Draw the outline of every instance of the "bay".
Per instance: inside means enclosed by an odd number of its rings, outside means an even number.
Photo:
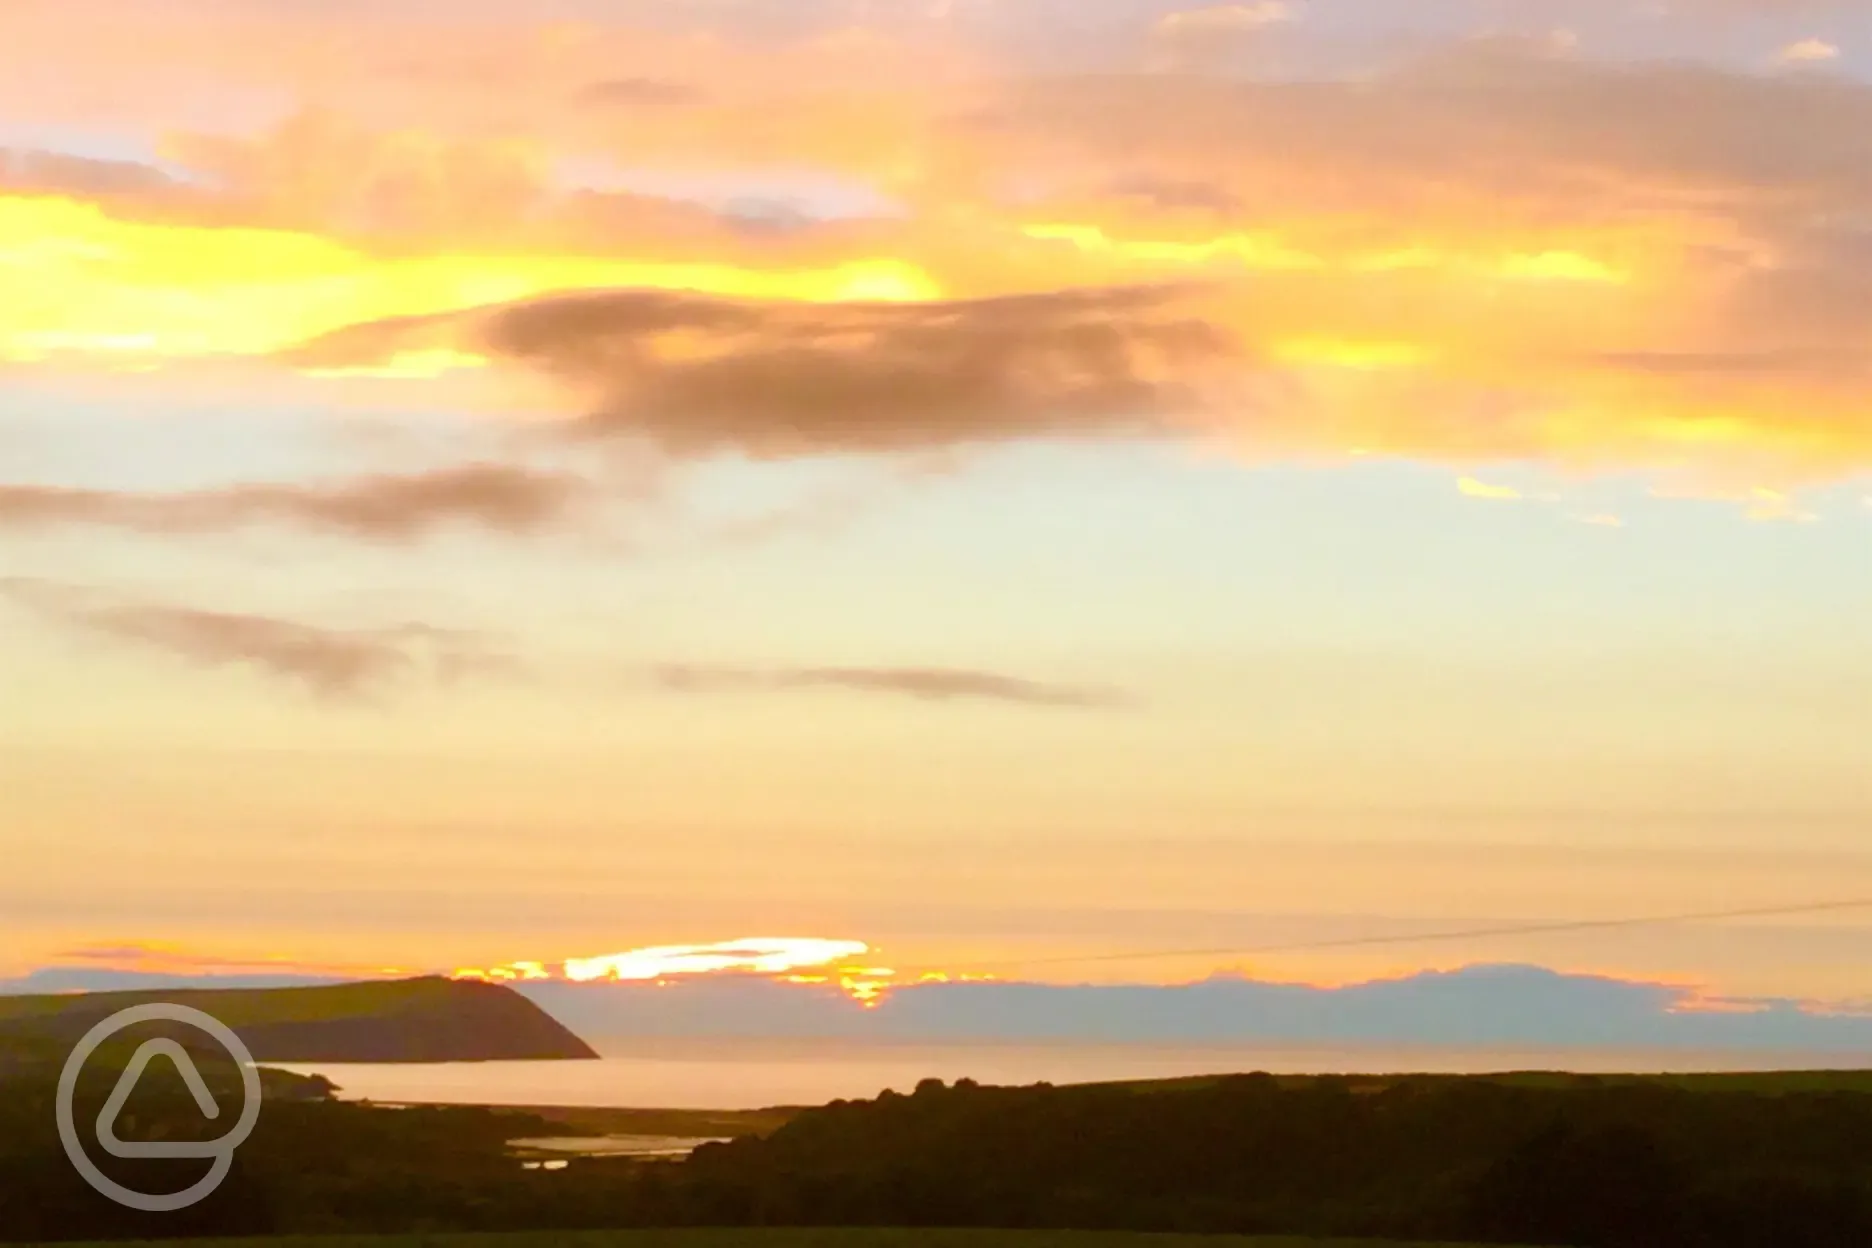
[[[998,1042],[933,1044],[712,1038],[596,1041],[601,1060],[424,1064],[290,1064],[284,1069],[324,1075],[338,1085],[343,1099],[404,1103],[619,1107],[742,1110],[869,1098],[888,1088],[907,1094],[924,1078],[969,1079],[985,1084],[1079,1083],[1263,1071],[1278,1074],[1478,1074],[1528,1071],[1646,1074],[1841,1069],[1837,1055],[1723,1050],[1538,1049],[1009,1043]],[[1872,1056],[1845,1068],[1872,1068]]]

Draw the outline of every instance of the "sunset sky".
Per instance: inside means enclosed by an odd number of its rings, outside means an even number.
[[[1872,900],[1872,7],[1864,0],[1264,0],[1205,8],[1141,0],[5,0],[0,41],[0,976],[68,963],[366,971],[481,967],[773,935],[868,943],[871,965],[1054,980],[1184,981],[1224,968],[1315,982],[1501,960],[1832,1002],[1872,998],[1872,910],[1506,938],[1078,963],[1079,955],[1296,946],[1526,923]]]

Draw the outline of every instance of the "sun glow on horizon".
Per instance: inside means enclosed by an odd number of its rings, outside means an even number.
[[[452,978],[508,982],[557,981],[575,983],[662,981],[669,978],[724,973],[783,976],[790,972],[828,967],[871,952],[869,945],[861,941],[803,937],[752,937],[710,944],[668,945],[644,947],[611,954],[567,959],[553,968],[539,961],[518,961],[488,968],[465,968],[454,971]],[[843,967],[835,973],[847,977],[855,972]]]
[[[670,976],[742,971],[760,974],[780,974],[800,968],[817,967],[871,951],[865,942],[816,938],[756,937],[705,945],[655,946],[595,957],[568,959],[563,965],[564,978],[572,982],[653,980]]]
[[[994,975],[940,971],[901,972],[894,967],[862,964],[854,960],[875,951],[863,941],[802,937],[755,937],[709,944],[650,946],[615,954],[569,959],[556,965],[533,961],[517,961],[485,968],[464,968],[453,971],[450,978],[500,983],[554,982],[584,984],[621,983],[667,985],[677,980],[718,975],[766,977],[781,983],[806,987],[833,987],[865,1009],[876,1009],[895,988],[912,985],[990,982],[1000,978]]]

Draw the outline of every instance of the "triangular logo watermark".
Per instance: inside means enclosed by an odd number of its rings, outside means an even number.
[[[212,1157],[222,1150],[222,1141],[176,1141],[154,1142],[122,1141],[115,1132],[116,1122],[151,1060],[160,1055],[170,1059],[203,1115],[213,1122],[221,1113],[195,1062],[179,1043],[171,1039],[152,1039],[141,1045],[135,1052],[106,1101],[97,1119],[96,1126],[99,1143],[105,1152],[120,1158],[187,1157]]]
[[[55,1105],[58,1131],[68,1157],[84,1179],[101,1194],[126,1207],[149,1212],[168,1212],[186,1208],[209,1196],[230,1173],[234,1151],[250,1136],[261,1110],[261,1086],[252,1055],[232,1029],[199,1009],[159,1002],[119,1011],[98,1023],[76,1044],[61,1073]],[[173,1064],[205,1118],[215,1122],[222,1114],[191,1055],[176,1040],[166,1038],[152,1039],[139,1046],[122,1073],[96,1120],[96,1134],[104,1153],[121,1158],[178,1158],[213,1159],[208,1174],[181,1192],[153,1195],[128,1189],[103,1174],[87,1154],[76,1128],[74,1107],[77,1081],[87,1060],[105,1040],[127,1028],[152,1021],[178,1024],[203,1032],[229,1053],[241,1075],[243,1103],[233,1130],[218,1140],[134,1142],[120,1140],[115,1125],[139,1079],[156,1056],[166,1057]]]

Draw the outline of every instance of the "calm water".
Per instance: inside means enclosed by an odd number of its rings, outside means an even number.
[[[1521,1070],[1636,1073],[1838,1068],[1841,1062],[1808,1054],[1648,1050],[1476,1050],[1445,1048],[1271,1048],[1203,1046],[964,1044],[935,1045],[739,1040],[597,1042],[603,1061],[406,1065],[298,1064],[287,1069],[327,1075],[346,1098],[394,1102],[732,1109],[820,1103],[841,1098],[870,1098],[886,1087],[907,1093],[923,1077],[968,1078],[992,1084],[1070,1083],[1264,1070],[1275,1073],[1482,1073]]]
[[[594,1137],[558,1137],[509,1140],[509,1146],[518,1153],[534,1160],[579,1157],[644,1157],[665,1158],[686,1156],[702,1144],[724,1140],[730,1137],[691,1137],[614,1134]]]

